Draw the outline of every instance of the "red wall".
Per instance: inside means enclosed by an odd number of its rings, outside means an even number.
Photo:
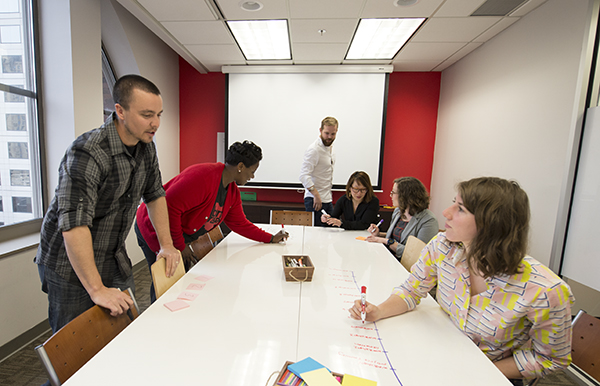
[[[434,152],[441,74],[437,72],[419,73],[397,72],[390,75],[389,83],[386,128],[382,174],[383,182],[383,193],[378,193],[381,204],[392,204],[389,195],[393,179],[403,176],[413,176],[420,179],[428,189],[430,187]],[[195,163],[215,162],[217,133],[225,131],[225,101],[226,90],[225,75],[221,73],[200,74],[181,57],[179,61],[180,87],[180,166],[181,170]],[[256,191],[258,201],[303,202],[303,195],[294,190],[264,189],[243,188],[244,191]],[[343,193],[334,192],[334,201]]]

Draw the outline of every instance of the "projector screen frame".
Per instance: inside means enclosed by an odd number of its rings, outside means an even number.
[[[384,74],[382,109],[380,132],[378,168],[376,179],[371,176],[372,187],[376,191],[382,191],[383,160],[385,148],[386,123],[387,117],[388,100],[389,90],[389,80],[390,76],[389,72]],[[244,187],[267,189],[282,189],[299,190],[304,188],[298,179],[298,183],[268,182],[255,182],[251,181],[245,184]],[[230,132],[229,134],[230,124],[229,118],[230,84],[229,73],[225,73],[225,80],[226,84],[225,91],[225,129],[224,154],[226,154],[229,144]],[[334,184],[332,190],[342,191],[345,190],[345,184]]]

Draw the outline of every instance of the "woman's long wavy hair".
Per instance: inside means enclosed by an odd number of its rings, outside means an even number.
[[[400,212],[404,219],[404,214],[407,208],[411,216],[413,216],[428,208],[430,202],[430,198],[426,189],[420,180],[414,177],[402,177],[394,180],[394,187],[398,192],[398,200]]]
[[[467,260],[470,268],[478,271],[486,278],[502,274],[513,275],[519,273],[520,262],[527,252],[530,214],[529,200],[527,195],[517,182],[494,177],[481,177],[458,183],[458,191],[466,209],[475,216],[477,234],[467,249]]]

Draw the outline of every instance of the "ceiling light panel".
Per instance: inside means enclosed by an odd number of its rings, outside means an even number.
[[[291,59],[290,45],[287,20],[255,20],[251,21],[226,21],[239,46],[247,60],[287,60]]]
[[[405,19],[361,19],[345,60],[370,59],[392,59],[401,48],[408,40],[426,19],[424,18],[409,18]]]

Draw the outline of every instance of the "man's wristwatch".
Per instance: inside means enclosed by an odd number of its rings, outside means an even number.
[[[312,186],[308,188],[308,191],[312,191],[311,192],[315,189],[314,186]]]
[[[387,245],[388,247],[395,243],[395,240],[393,238],[389,238],[387,241]]]

